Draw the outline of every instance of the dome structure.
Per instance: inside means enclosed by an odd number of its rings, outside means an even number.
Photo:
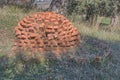
[[[25,50],[25,49],[29,50],[33,52],[45,52],[60,53],[64,53],[71,49],[75,48],[75,47],[79,46],[80,42],[80,36],[78,31],[77,28],[75,28],[69,20],[62,15],[51,12],[40,12],[35,14],[34,14],[26,17],[18,23],[18,24],[15,28],[16,39],[15,40],[15,46],[14,44],[15,49],[20,50]]]

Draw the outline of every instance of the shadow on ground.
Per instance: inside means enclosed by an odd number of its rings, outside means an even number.
[[[72,56],[72,61],[71,58],[67,59],[66,58],[62,58],[62,60],[56,59],[58,58],[50,59],[43,59],[40,61],[34,60],[34,59],[29,63],[27,63],[23,60],[19,58],[10,58],[5,56],[0,58],[0,79],[3,80],[42,80],[119,80],[120,78],[119,73],[120,75],[120,42],[109,42],[101,40],[99,40],[96,38],[91,37],[87,36],[82,36],[81,39],[82,39],[80,48],[78,48],[77,52],[73,55]],[[93,62],[95,61],[91,58],[95,58],[97,56],[102,56],[108,52],[110,52],[110,53],[109,57],[104,57],[100,60],[97,62]],[[83,62],[79,62],[79,61],[78,57],[83,58],[87,58],[87,61]]]

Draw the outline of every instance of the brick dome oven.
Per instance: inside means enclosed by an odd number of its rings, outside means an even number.
[[[26,17],[18,23],[18,24],[15,28],[15,33],[16,35],[14,47],[14,50],[29,50],[33,52],[45,52],[60,53],[64,53],[71,49],[75,48],[75,47],[79,46],[80,42],[80,38],[78,30],[72,24],[69,20],[62,15],[51,12],[42,12],[38,13],[35,14],[31,15],[30,15]]]

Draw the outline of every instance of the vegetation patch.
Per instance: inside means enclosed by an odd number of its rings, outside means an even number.
[[[109,18],[103,18],[100,24],[103,25],[109,25],[111,21],[111,19]]]

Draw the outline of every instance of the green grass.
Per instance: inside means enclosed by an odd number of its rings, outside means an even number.
[[[0,53],[0,57],[4,56],[4,54],[2,53]]]
[[[105,25],[109,25],[111,20],[110,18],[103,18],[101,22],[101,24]]]
[[[13,27],[17,26],[18,21],[22,20],[21,19],[29,14],[36,12],[35,10],[30,10],[27,12],[24,11],[24,9],[22,9],[12,6],[5,6],[4,8],[0,9],[0,28],[15,28]]]
[[[0,28],[8,28],[16,26],[18,21],[26,14],[22,13],[22,11],[21,10],[13,7],[10,7],[10,8],[6,6],[7,7],[5,7],[2,9],[0,9]]]

